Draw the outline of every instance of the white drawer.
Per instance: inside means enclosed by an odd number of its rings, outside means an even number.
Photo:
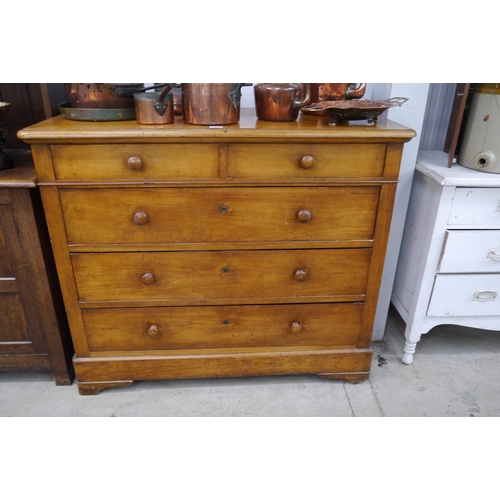
[[[453,230],[446,232],[441,258],[438,268],[438,272],[443,273],[500,273],[500,230]]]
[[[457,188],[455,192],[453,203],[448,222],[449,226],[458,225],[475,225],[485,227],[492,227],[500,228],[500,188]]]
[[[500,274],[452,274],[448,275],[437,275],[427,313],[428,316],[500,316]]]

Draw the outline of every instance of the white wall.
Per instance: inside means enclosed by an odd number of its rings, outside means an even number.
[[[372,340],[381,340],[384,334],[394,281],[411,188],[417,157],[430,84],[426,83],[393,83],[389,84],[373,84],[372,99],[387,99],[393,97],[406,97],[410,99],[400,107],[391,108],[387,112],[387,118],[409,127],[417,132],[417,136],[404,146],[403,154],[395,203],[394,214],[390,232],[387,252]]]

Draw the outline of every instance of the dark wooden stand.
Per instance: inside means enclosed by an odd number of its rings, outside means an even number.
[[[56,385],[71,385],[74,378],[74,371],[71,360],[73,349],[52,254],[32,160],[30,151],[9,152],[15,163],[15,168],[0,171],[0,370],[52,370]]]

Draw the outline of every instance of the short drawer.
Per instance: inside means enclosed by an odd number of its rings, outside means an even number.
[[[438,268],[438,272],[445,273],[500,273],[500,230],[453,230],[446,232],[442,255]]]
[[[500,188],[457,188],[455,192],[453,203],[448,222],[450,226],[458,225],[479,226],[486,228],[500,228]]]
[[[171,252],[113,253],[88,253],[72,254],[71,258],[80,302],[150,302],[207,303],[214,300],[221,301],[275,301],[300,298],[310,302],[326,300],[332,302],[339,296],[358,300],[365,293],[371,254],[370,248],[342,250],[311,250]]]
[[[108,144],[104,145],[73,145],[69,146],[51,145],[51,151],[56,179],[65,180],[90,179],[121,179],[132,180],[155,179],[178,179],[215,178],[219,176],[219,157],[217,144]]]
[[[433,290],[427,314],[431,316],[500,316],[500,274],[442,274],[436,276]]]
[[[82,311],[89,348],[92,352],[187,349],[295,346],[355,347],[361,332],[361,320],[363,305],[359,303],[347,304],[321,304],[266,306],[218,306],[114,309],[91,309]]]
[[[60,189],[60,196],[69,244],[166,243],[274,242],[352,240],[369,240],[373,239],[380,187],[348,187],[314,188],[295,187],[291,188],[163,188],[95,189]]]
[[[383,174],[386,148],[385,144],[248,144],[228,144],[228,160],[230,176],[237,178],[262,178],[266,179],[279,178],[381,178]]]

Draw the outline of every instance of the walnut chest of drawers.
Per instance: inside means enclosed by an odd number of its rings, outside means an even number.
[[[372,355],[371,336],[403,145],[415,135],[414,131],[385,120],[375,126],[354,125],[328,126],[328,118],[304,117],[293,123],[258,122],[254,110],[243,110],[238,126],[200,127],[177,122],[162,126],[142,126],[133,121],[98,123],[71,121],[57,116],[18,133],[32,148],[55,257],[75,347],[74,363],[80,394],[96,394],[103,388],[149,379],[248,376],[307,373],[359,382],[368,379]]]

